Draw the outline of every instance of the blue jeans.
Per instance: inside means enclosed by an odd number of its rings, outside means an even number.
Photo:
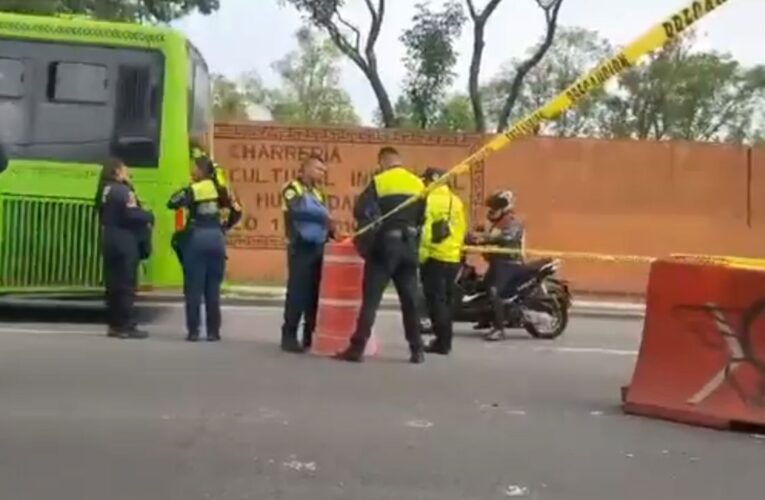
[[[196,227],[192,229],[183,251],[184,285],[185,309],[188,335],[195,336],[199,334],[200,324],[200,311],[203,299],[205,306],[205,315],[208,338],[219,337],[221,325],[221,315],[220,292],[225,273],[226,252],[225,247],[225,238],[221,227]]]

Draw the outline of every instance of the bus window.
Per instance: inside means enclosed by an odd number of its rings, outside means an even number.
[[[118,80],[116,101],[114,143],[112,147],[115,155],[119,156],[128,166],[146,167],[158,165],[159,159],[160,129],[160,89],[157,81],[152,78],[151,67],[145,66],[121,65],[118,69]]]
[[[72,163],[98,163],[111,154],[123,157],[128,165],[139,167],[157,167],[159,162],[161,91],[164,75],[164,57],[159,51],[4,39],[0,45],[0,58],[16,58],[26,63],[23,97],[14,99],[4,95],[10,92],[4,85],[0,92],[0,126],[11,128],[2,137],[11,156],[23,159],[48,160]],[[7,104],[13,102],[20,118],[14,120]],[[3,67],[0,71],[3,75],[18,73]]]
[[[25,85],[26,63],[22,60],[10,58],[0,58],[0,147],[6,148],[4,156],[7,161],[7,156],[15,152],[14,144],[21,141],[23,132],[26,128],[26,115],[25,108],[27,107]]]
[[[0,98],[21,98],[24,94],[24,77],[25,69],[23,61],[9,58],[0,58]]]
[[[107,104],[109,99],[109,90],[107,72],[107,67],[100,65],[76,63],[53,62],[49,64],[48,75],[47,96],[50,101],[100,105]]]
[[[189,135],[192,137],[202,137],[209,133],[212,122],[212,100],[210,76],[206,65],[201,57],[193,46],[189,46],[190,60],[190,78],[191,86],[190,90],[189,117]]]

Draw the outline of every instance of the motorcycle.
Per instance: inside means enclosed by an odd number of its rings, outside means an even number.
[[[550,259],[544,259],[525,264],[526,275],[512,296],[502,299],[505,309],[506,329],[525,329],[533,338],[549,340],[556,339],[565,331],[568,321],[568,314],[571,304],[571,296],[567,282],[556,277],[561,261]],[[454,312],[453,321],[457,323],[475,323],[475,330],[487,330],[492,327],[494,314],[490,298],[487,291],[482,289],[483,276],[478,273],[474,266],[469,265],[463,260],[454,285],[452,312]],[[426,312],[426,307],[421,307],[420,321],[422,333],[432,334],[432,326]],[[421,304],[424,304],[424,295],[421,295]]]

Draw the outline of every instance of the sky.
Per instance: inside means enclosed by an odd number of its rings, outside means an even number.
[[[221,0],[221,10],[210,16],[193,15],[175,22],[174,26],[187,34],[204,55],[212,71],[234,78],[254,69],[268,85],[278,85],[278,79],[270,64],[296,48],[295,33],[302,25],[302,19],[290,5],[280,6],[280,0]],[[560,25],[582,27],[597,31],[616,45],[628,43],[674,11],[688,4],[688,0],[564,0],[560,16]],[[765,33],[759,31],[765,17],[765,0],[728,0],[727,4],[703,19],[697,27],[697,47],[702,50],[716,50],[729,53],[747,65],[765,64]],[[482,81],[489,80],[510,59],[521,56],[544,33],[544,16],[534,0],[503,0],[487,26]],[[398,37],[409,26],[416,2],[412,0],[387,0],[386,14],[377,50],[382,78],[392,99],[398,96],[405,72],[401,61],[405,51]],[[342,66],[342,85],[349,93],[363,121],[369,125],[377,105],[368,83],[360,71],[345,59]],[[466,89],[473,34],[468,22],[457,46],[460,56],[456,69],[455,91]],[[363,0],[346,0],[344,15],[366,29],[368,16]],[[438,7],[443,0],[430,0],[431,6]],[[482,7],[488,0],[476,0],[476,5]]]

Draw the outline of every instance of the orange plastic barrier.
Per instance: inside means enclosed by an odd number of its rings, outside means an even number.
[[[364,262],[350,240],[345,242],[331,243],[326,246],[323,265],[317,320],[317,326],[312,347],[312,353],[330,357],[348,347],[350,338],[354,332],[361,302]],[[374,331],[365,349],[365,356],[374,356],[378,350]]]
[[[765,272],[753,270],[675,261],[657,261],[652,265],[648,285],[646,314],[641,348],[631,385],[623,390],[624,410],[628,413],[717,428],[734,428],[740,426],[765,426]]]

